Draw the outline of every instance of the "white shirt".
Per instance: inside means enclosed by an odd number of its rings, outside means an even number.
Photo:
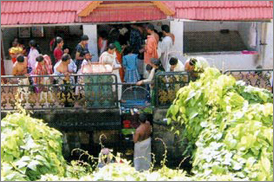
[[[117,63],[116,56],[116,52],[112,53],[114,54],[109,54],[106,50],[99,58],[99,63],[108,64],[112,66],[113,68],[113,69],[112,73],[116,75],[118,80],[118,83],[122,82],[121,81],[119,71],[119,69],[114,69],[119,67],[119,64]]]
[[[170,70],[169,59],[169,52],[171,51],[173,44],[172,38],[169,36],[165,36],[161,42],[160,41],[158,45],[161,50],[162,54],[160,58],[160,59],[165,70],[165,71],[169,71]]]
[[[39,55],[39,53],[37,49],[33,48],[31,48],[29,53],[28,56],[28,66],[32,67],[31,75],[33,72],[34,72],[36,63],[36,59]]]
[[[174,69],[174,72],[179,72],[184,71],[184,65],[179,59],[178,62]]]
[[[144,80],[142,80],[144,84],[148,83],[152,81],[154,77],[156,69],[154,68],[153,67],[150,73],[148,78]]]

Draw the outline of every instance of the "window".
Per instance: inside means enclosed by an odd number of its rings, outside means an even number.
[[[184,22],[184,53],[189,53],[222,52],[226,52],[239,51],[250,50],[252,51],[257,50],[258,29],[257,23],[243,22]]]

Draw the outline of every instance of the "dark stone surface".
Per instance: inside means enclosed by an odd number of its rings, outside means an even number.
[[[96,156],[100,151],[100,146],[98,141],[100,134],[104,134],[108,138],[103,142],[106,148],[113,148],[115,153],[118,152],[125,154],[126,150],[130,149],[134,150],[134,146],[133,142],[126,144],[122,138],[119,130],[122,128],[121,123],[121,119],[119,109],[113,109],[99,110],[101,109],[83,110],[79,109],[77,110],[59,110],[37,111],[30,115],[35,118],[42,119],[50,126],[55,128],[67,134],[67,144],[64,140],[64,146],[69,145],[67,150],[64,150],[64,155],[70,157],[70,152],[73,148],[77,148],[79,143],[80,147],[91,152],[89,153]],[[153,123],[152,144],[152,151],[155,155],[156,161],[156,165],[160,165],[160,162],[163,158],[164,151],[165,153],[163,142],[154,139],[159,138],[163,140],[167,147],[167,166],[172,167],[177,167],[183,158],[182,154],[184,149],[180,144],[180,138],[176,136],[170,131],[170,127],[164,124],[158,124],[155,122]],[[165,118],[167,109],[155,109],[153,119],[153,121],[161,121]],[[1,119],[5,116],[7,112],[1,112]],[[81,138],[81,133],[85,132],[84,138]],[[82,142],[84,139],[88,141],[88,143]]]
[[[121,123],[119,109],[97,109],[85,110],[79,109],[77,110],[73,109],[71,110],[67,109],[62,110],[44,110],[36,111],[29,115],[35,118],[39,119],[43,119],[49,126],[64,131],[85,131],[102,130],[100,129],[107,130],[115,130],[121,128]],[[1,118],[4,118],[6,116],[7,112],[1,112]]]
[[[176,135],[171,131],[170,130],[171,127],[166,125],[166,122],[162,122],[164,118],[166,118],[167,109],[155,109],[154,114],[153,136],[152,151],[156,156],[155,157],[158,164],[163,159],[163,155],[165,152],[164,146],[162,142],[163,141],[156,140],[156,138],[158,138],[162,139],[165,144],[167,148],[167,160],[166,165],[173,168],[178,166],[180,163],[184,158],[183,153],[185,149],[181,144],[182,143],[181,138]],[[184,162],[181,167],[184,167],[184,165],[189,165]],[[163,124],[158,124],[161,123]]]

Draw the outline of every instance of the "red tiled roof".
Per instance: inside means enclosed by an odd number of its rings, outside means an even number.
[[[273,2],[269,1],[162,1],[169,7],[174,9],[176,13],[174,17],[179,19],[202,20],[219,20],[223,21],[244,20],[256,20],[273,19]]]
[[[77,21],[78,17],[76,13],[79,7],[80,7],[89,1],[1,1],[1,25],[5,25],[28,24],[60,24],[73,23]]]
[[[62,24],[86,22],[109,22],[130,21],[153,20],[158,20],[167,18],[167,16],[156,6],[126,8],[124,7],[117,7],[108,9],[108,7],[102,8],[99,6],[92,11],[89,15],[81,18],[78,16],[77,11],[81,11],[93,1],[1,1],[1,25],[38,24]],[[269,1],[162,1],[167,7],[175,12],[174,18],[196,20],[218,20],[222,21],[245,20],[258,20],[273,19],[273,2]],[[118,1],[114,3],[126,3],[126,1]],[[110,2],[106,1],[104,3],[108,4]]]
[[[167,18],[165,14],[161,12],[158,8],[154,7],[148,8],[141,8],[135,7],[137,8],[127,9],[123,9],[115,8],[109,9],[105,8],[104,10],[94,10],[89,16],[81,18],[82,22],[116,22],[135,21],[158,20],[166,19]]]
[[[84,22],[115,22],[136,21],[157,20],[166,19],[167,17],[157,6],[147,1],[127,1],[117,2],[113,3],[112,1],[104,1],[93,10],[89,15],[85,17],[81,17],[81,21]],[[140,6],[122,7],[119,6],[115,7],[104,7],[104,5],[113,5],[116,3],[129,4],[134,3],[139,5],[144,4],[142,5],[150,3],[149,4],[149,5],[144,6]]]

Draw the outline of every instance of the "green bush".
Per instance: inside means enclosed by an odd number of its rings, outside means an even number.
[[[197,82],[192,82],[187,86],[180,89],[177,93],[176,98],[167,113],[168,123],[172,125],[172,130],[183,138],[187,139],[188,143],[187,151],[184,154],[188,153],[192,155],[193,167],[192,171],[196,178],[210,179],[214,175],[229,175],[246,180],[273,180],[273,103],[273,94],[266,90],[249,86],[245,86],[242,81],[237,81],[231,76],[223,75],[216,69],[208,67]]]

